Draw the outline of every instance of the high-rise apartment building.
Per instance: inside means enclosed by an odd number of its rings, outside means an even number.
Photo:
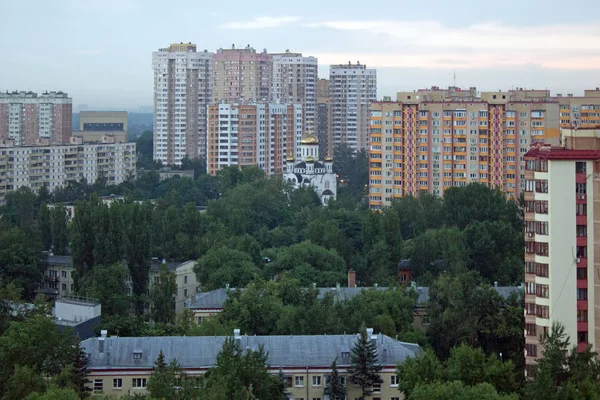
[[[302,137],[302,106],[298,104],[254,103],[222,103],[209,106],[208,117],[208,146],[207,169],[209,173],[215,175],[220,168],[233,165],[244,166],[256,165],[268,175],[282,175],[287,157],[294,154],[299,158],[301,149],[300,144]]]
[[[317,85],[317,111],[315,135],[317,136],[319,143],[319,148],[320,154],[333,156],[333,149],[330,147],[331,143],[329,132],[329,127],[330,123],[329,116],[329,79],[319,79]]]
[[[40,95],[33,92],[12,92],[0,93],[0,139],[13,139],[16,145],[30,146],[43,142],[53,144],[69,144],[72,132],[72,100],[67,94],[60,91],[56,92],[46,92]]]
[[[330,129],[331,144],[328,148],[332,149],[339,144],[346,143],[354,150],[368,149],[370,105],[377,99],[377,78],[375,69],[367,69],[365,65],[347,63],[349,64],[330,65],[329,94],[330,100],[329,104],[331,121]]]
[[[212,74],[212,54],[206,51],[202,52],[196,52],[196,44],[172,44],[168,47],[153,53],[154,87],[154,159],[160,161],[164,164],[180,164],[181,159],[186,157],[191,158],[206,157],[206,117],[207,107],[211,100],[212,96],[211,78]]]
[[[525,314],[526,370],[529,376],[536,359],[542,357],[543,347],[541,338],[556,321],[563,325],[571,343],[580,351],[586,350],[590,344],[595,345],[600,342],[600,330],[596,316],[600,315],[600,298],[595,291],[600,284],[597,272],[600,267],[600,253],[595,241],[600,232],[600,203],[597,197],[600,192],[600,129],[563,130],[563,146],[536,145],[525,156],[525,270]]]
[[[317,127],[317,93],[318,71],[318,62],[317,58],[310,56],[304,56],[300,53],[293,53],[288,50],[284,53],[272,53],[273,67],[271,89],[271,101],[280,103],[301,104],[303,108],[303,125],[305,131],[309,130],[314,132]]]
[[[231,49],[218,49],[214,55],[212,68],[213,86],[212,103],[215,104],[221,101],[231,102],[246,101],[269,101],[270,97],[273,68],[272,56],[267,53],[266,49],[259,53],[253,48],[249,46],[238,50],[233,45]]]
[[[594,91],[586,91],[586,97],[580,98],[564,97],[551,97],[548,90],[514,90],[503,92],[484,92],[479,94],[475,88],[464,90],[457,88],[441,89],[435,87],[425,90],[398,93],[396,102],[377,102],[372,105],[370,121],[370,208],[377,209],[389,206],[393,198],[417,194],[422,191],[443,195],[444,189],[454,186],[463,186],[471,182],[478,182],[502,189],[508,196],[516,198],[525,188],[525,168],[524,155],[534,143],[558,144],[561,125],[567,124],[567,117],[561,111],[562,104],[577,100],[578,110],[585,109],[586,121],[599,119],[600,96]]]
[[[16,190],[21,187],[28,187],[36,192],[44,186],[51,192],[72,182],[78,182],[84,179],[89,183],[93,183],[100,177],[105,178],[110,185],[117,185],[136,175],[136,143],[112,143],[110,144],[85,144],[34,146],[0,147],[0,204],[4,202],[6,193]]]

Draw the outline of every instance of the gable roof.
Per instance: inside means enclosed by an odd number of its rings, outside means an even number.
[[[207,337],[171,337],[105,337],[102,352],[100,352],[100,339],[96,337],[82,341],[81,346],[88,355],[88,367],[92,370],[123,369],[151,369],[161,349],[167,362],[175,359],[186,369],[210,368],[215,365],[217,356],[221,349],[226,338],[225,336]],[[337,357],[339,366],[349,365],[350,358],[341,356],[343,352],[349,352],[353,347],[358,337],[357,333],[348,335],[256,336],[243,335],[239,339],[240,347],[244,350],[258,350],[261,345],[268,354],[268,364],[274,369],[289,367],[317,367],[328,368]],[[401,342],[379,333],[375,338],[380,364],[393,366],[409,357],[413,357],[421,350],[417,344]],[[139,359],[134,359],[134,352],[141,354]]]

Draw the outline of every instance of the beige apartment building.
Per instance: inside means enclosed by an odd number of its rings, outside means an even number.
[[[302,139],[302,104],[254,103],[230,103],[222,102],[208,107],[208,142],[207,171],[214,176],[220,168],[233,165],[244,166],[257,166],[268,175],[283,175],[286,159],[290,155],[296,155],[300,158],[300,143]]]
[[[152,54],[152,65],[154,72],[154,144],[153,155],[154,159],[168,165],[181,163],[181,159],[187,157],[193,159],[206,156],[206,112],[212,98],[212,54],[207,51],[198,52],[195,44],[189,43],[172,44],[167,48],[160,49]]]
[[[216,358],[227,337],[155,337],[145,338],[113,337],[104,335],[82,341],[81,346],[88,355],[88,363],[90,386],[94,393],[117,396],[140,394],[146,393],[148,381],[159,352],[163,352],[167,363],[175,359],[181,364],[185,374],[191,378],[201,375],[216,364]],[[320,400],[325,398],[324,390],[331,372],[331,364],[335,360],[349,399],[361,397],[361,388],[351,383],[348,378],[351,351],[360,336],[356,334],[332,335],[249,336],[241,334],[239,329],[235,329],[232,337],[242,349],[256,350],[262,345],[268,355],[269,372],[276,376],[283,371],[288,393],[294,400]],[[398,389],[396,366],[410,357],[415,357],[421,350],[417,344],[401,342],[382,334],[375,334],[372,329],[366,329],[370,339],[376,345],[383,383],[372,386],[372,399],[399,400],[404,397]]]
[[[516,90],[478,93],[475,87],[464,90],[454,87],[443,89],[434,87],[413,92],[399,92],[395,102],[376,102],[371,106],[369,151],[370,155],[369,202],[371,210],[389,206],[394,198],[417,194],[423,190],[441,196],[446,188],[476,182],[499,188],[509,197],[517,198],[525,190],[525,168],[524,155],[534,143],[559,144],[560,127],[585,123],[586,128],[600,122],[600,97],[597,91],[587,91],[582,98],[551,96],[548,90]],[[562,107],[577,108],[578,114],[567,112]],[[585,117],[581,117],[583,108]]]
[[[233,45],[231,49],[219,48],[212,58],[212,83],[213,87],[212,98],[212,103],[216,104],[222,101],[230,102],[247,101],[257,102],[262,101],[268,101],[271,97],[271,87],[273,72],[273,57],[267,53],[266,49],[260,52],[249,46],[237,50]]]
[[[273,64],[273,69],[270,98],[272,102],[294,104],[301,104],[303,109],[303,127],[304,131],[309,130],[315,132],[317,125],[317,93],[318,71],[318,62],[317,58],[310,56],[303,56],[302,53],[294,53],[287,50],[283,53],[271,53]]]
[[[572,345],[582,352],[591,344],[596,352],[596,345],[600,340],[600,329],[597,324],[600,313],[600,293],[595,293],[600,284],[597,272],[600,268],[600,249],[596,244],[596,237],[600,235],[600,223],[598,219],[600,204],[597,197],[600,192],[600,129],[564,129],[561,146],[535,146],[525,156],[526,169],[525,208],[525,340],[526,372],[531,377],[533,363],[543,355],[542,335],[548,332],[553,323],[558,322],[563,325]]]
[[[73,132],[73,137],[77,137],[82,139],[84,143],[99,143],[106,142],[108,138],[112,138],[112,142],[119,143],[127,142],[128,112],[112,111],[107,112],[103,111],[81,111],[79,114],[80,123],[79,124],[79,131]]]
[[[91,184],[101,177],[107,180],[109,184],[119,184],[130,178],[135,178],[136,172],[136,143],[117,143],[115,144],[86,144],[33,146],[29,147],[8,145],[0,148],[0,204],[4,201],[6,194],[21,187],[29,187],[36,193],[45,185],[50,192],[60,187],[66,186],[70,182],[78,182],[84,179]]]

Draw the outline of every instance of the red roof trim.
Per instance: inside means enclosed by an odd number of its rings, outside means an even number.
[[[523,157],[552,160],[600,160],[600,150],[573,150],[561,148],[531,148]]]

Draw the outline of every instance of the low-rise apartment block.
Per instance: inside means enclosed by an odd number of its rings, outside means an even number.
[[[175,359],[180,363],[185,374],[190,377],[200,376],[216,364],[216,359],[227,337],[223,336],[209,337],[161,337],[139,338],[103,336],[85,340],[80,344],[87,354],[90,385],[95,393],[118,396],[146,393],[148,381],[158,355],[161,350],[167,363]],[[336,360],[339,373],[347,390],[347,398],[354,399],[361,396],[361,388],[348,380],[351,351],[360,336],[356,334],[332,335],[249,336],[240,334],[240,330],[234,329],[233,338],[241,349],[258,350],[261,345],[267,353],[270,374],[277,375],[282,371],[290,397],[294,399],[322,399],[326,397],[324,391],[331,372],[331,364]],[[401,342],[382,334],[374,334],[372,329],[366,329],[370,339],[376,346],[378,355],[377,363],[382,367],[380,374],[383,382],[372,387],[373,397],[383,400],[402,399],[403,395],[398,389],[396,366],[410,357],[415,357],[421,350],[417,344]]]
[[[12,92],[0,93],[0,140],[9,139],[13,140],[16,145],[23,146],[30,146],[39,144],[40,140],[59,145],[69,143],[72,133],[72,100],[66,93],[59,91],[46,92],[39,95],[33,92]]]
[[[371,210],[389,206],[394,198],[426,192],[442,196],[445,188],[477,182],[501,189],[508,197],[517,198],[525,189],[525,168],[524,155],[534,143],[559,144],[560,126],[589,126],[600,122],[600,96],[598,91],[587,91],[584,97],[552,97],[549,90],[516,90],[478,93],[475,87],[465,90],[453,87],[446,89],[434,88],[397,94],[396,102],[376,102],[371,105],[369,152],[370,156],[369,201]],[[576,113],[562,108],[577,109]]]
[[[233,165],[244,166],[257,166],[268,175],[279,175],[283,174],[287,156],[293,155],[300,158],[303,123],[303,113],[302,104],[255,103],[222,103],[208,106],[207,172],[214,176],[220,168]]]
[[[85,181],[92,183],[101,178],[106,179],[109,184],[118,184],[136,176],[136,143],[116,143],[114,144],[79,144],[55,146],[16,146],[0,147],[0,204],[4,201],[6,194],[21,187],[29,187],[36,193],[45,185],[50,192],[56,189],[67,185],[71,182]]]
[[[563,130],[563,142],[561,146],[537,145],[525,155],[525,287],[525,340],[526,372],[530,375],[535,361],[543,355],[543,348],[541,338],[555,322],[561,323],[572,344],[580,351],[585,351],[591,345],[596,346],[600,339],[596,316],[600,315],[600,298],[595,291],[600,282],[597,272],[600,267],[600,249],[595,243],[600,234],[600,203],[597,197],[600,192],[600,129],[580,129],[576,130]]]

